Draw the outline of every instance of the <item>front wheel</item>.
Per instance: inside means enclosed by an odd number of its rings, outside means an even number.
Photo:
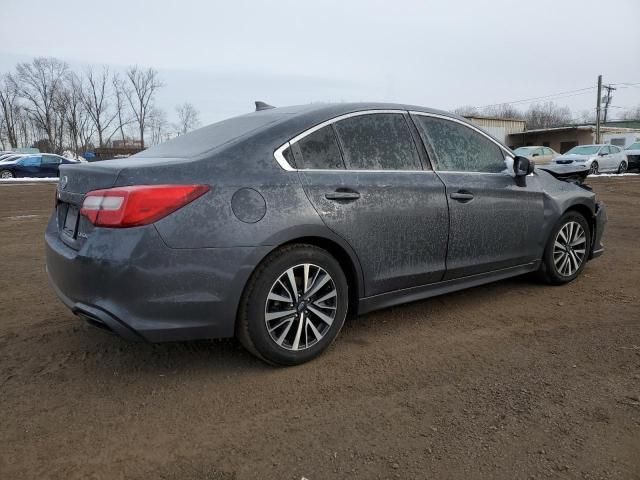
[[[7,170],[4,170],[0,171],[0,179],[10,179],[14,177],[13,173],[11,171]]]
[[[627,168],[627,163],[624,161],[622,161],[619,166],[618,169],[617,173],[620,174],[626,172]]]
[[[589,225],[584,216],[577,212],[570,211],[563,215],[554,228],[546,245],[540,272],[542,279],[548,283],[555,285],[565,284],[575,279],[583,270],[589,255],[591,242]]]
[[[599,166],[597,161],[593,161],[590,168],[589,174],[592,175],[597,175],[599,172]]]
[[[274,252],[256,269],[245,290],[241,304],[236,329],[236,335],[245,348],[258,357],[274,365],[297,365],[315,358],[329,346],[338,334],[346,317],[348,306],[348,287],[346,278],[337,260],[326,251],[313,245],[299,244],[284,247]]]

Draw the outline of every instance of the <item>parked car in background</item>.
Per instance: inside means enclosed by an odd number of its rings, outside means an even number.
[[[23,154],[12,153],[10,154],[4,155],[0,157],[0,163],[14,161],[27,155]]]
[[[84,320],[133,340],[168,341],[237,336],[249,351],[272,364],[291,365],[311,360],[328,347],[340,331],[348,311],[362,313],[536,271],[550,284],[565,284],[579,276],[588,260],[601,254],[606,211],[590,189],[558,179],[544,169],[534,170],[532,164],[474,125],[446,112],[405,105],[344,103],[266,109],[213,124],[151,148],[126,159],[61,167],[56,203],[46,230],[47,271],[55,290],[65,305]]]
[[[621,148],[614,145],[604,144],[596,144],[592,145],[583,145],[574,147],[569,151],[553,160],[553,164],[564,165],[568,165],[576,163],[586,165],[589,169],[591,174],[597,174],[601,172],[610,172],[623,173],[627,170],[628,164],[627,157]]]
[[[16,158],[11,157],[5,161],[0,161],[0,179],[5,179],[25,177],[55,177],[59,176],[59,166],[65,164],[76,164],[80,162],[52,154],[41,154],[39,155],[21,155]]]
[[[549,147],[539,146],[527,146],[525,147],[520,147],[514,150],[514,152],[516,155],[524,157],[534,161],[536,165],[545,165],[550,164],[552,160],[561,155]]]
[[[627,147],[624,152],[627,157],[628,169],[640,169],[640,142],[636,142]]]

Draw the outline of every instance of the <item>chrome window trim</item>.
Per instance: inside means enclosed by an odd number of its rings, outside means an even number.
[[[295,168],[290,165],[284,157],[283,151],[294,143],[322,128],[342,120],[358,116],[374,114],[406,114],[408,110],[398,109],[373,109],[354,112],[337,116],[308,129],[294,137],[274,151],[274,156],[278,164],[286,171],[301,171],[324,172],[349,172],[372,173],[398,173],[433,172],[433,170],[420,169],[418,170],[397,170],[383,169],[379,170],[365,169],[321,169]]]

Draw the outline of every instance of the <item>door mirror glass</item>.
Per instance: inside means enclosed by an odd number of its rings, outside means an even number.
[[[538,157],[539,155],[539,153],[533,153],[532,157]]]
[[[516,177],[526,176],[534,171],[535,165],[534,161],[522,156],[516,156],[513,164],[514,172]]]

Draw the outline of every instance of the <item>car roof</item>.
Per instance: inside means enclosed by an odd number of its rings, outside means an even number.
[[[256,138],[268,131],[270,147],[276,148],[297,135],[319,124],[340,116],[361,111],[378,110],[416,111],[449,117],[470,124],[467,120],[449,112],[412,105],[404,104],[372,102],[362,102],[358,103],[322,103],[281,107],[264,109],[228,119],[212,124],[145,150],[128,158],[132,159],[156,157],[173,158],[194,158],[208,153],[225,145],[250,138]]]

